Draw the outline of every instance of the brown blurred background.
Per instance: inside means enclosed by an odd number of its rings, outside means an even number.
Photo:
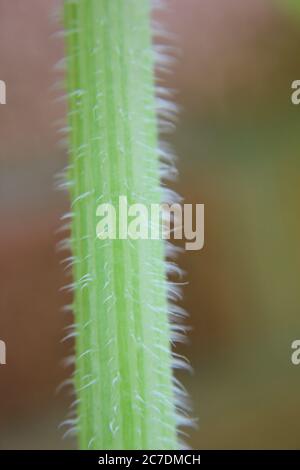
[[[191,433],[189,444],[195,448],[298,448],[300,441],[300,368],[291,364],[291,341],[300,338],[300,224],[299,220],[300,204],[300,109],[290,103],[291,82],[300,78],[298,47],[300,43],[300,17],[285,10],[285,0],[169,0],[169,7],[160,17],[175,34],[181,52],[168,85],[178,88],[177,100],[182,107],[178,128],[172,138],[179,160],[180,179],[176,187],[188,202],[205,203],[205,248],[199,252],[189,252],[179,262],[188,273],[184,304],[190,315],[190,343],[182,349],[193,365],[194,375],[181,377],[191,396],[199,427]],[[59,256],[55,251],[60,216],[68,209],[68,197],[54,190],[54,175],[66,165],[66,150],[58,144],[61,136],[57,130],[64,126],[64,103],[55,99],[60,95],[55,83],[63,77],[55,65],[64,55],[56,15],[60,0],[0,0],[0,78],[7,83],[7,106],[0,106],[0,213],[2,221],[0,235],[0,269],[1,295],[0,338],[7,342],[7,365],[0,368],[0,448],[39,449],[70,448],[76,445],[71,439],[63,440],[58,424],[65,418],[70,397],[67,390],[56,393],[56,388],[70,372],[61,365],[71,346],[60,342],[69,319],[60,309],[68,300],[59,289],[65,282]]]

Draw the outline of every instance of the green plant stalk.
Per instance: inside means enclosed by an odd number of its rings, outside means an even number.
[[[168,318],[167,287],[164,241],[160,240],[101,240],[96,237],[97,206],[106,201],[117,207],[120,194],[128,197],[128,205],[137,202],[148,205],[161,202],[162,194],[160,183],[154,77],[154,56],[151,40],[149,0],[65,0],[64,16],[66,38],[67,82],[70,135],[70,165],[68,177],[70,188],[72,213],[71,244],[74,260],[73,272],[76,349],[75,387],[77,396],[77,418],[75,426],[81,449],[178,449],[177,430],[177,417],[173,383],[170,327]]]

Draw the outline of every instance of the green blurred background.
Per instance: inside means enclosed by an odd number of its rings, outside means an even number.
[[[182,381],[190,393],[198,427],[190,433],[189,444],[195,448],[298,448],[300,441],[300,368],[291,363],[291,342],[300,338],[300,157],[300,108],[291,104],[291,83],[300,77],[300,13],[297,0],[168,0],[169,8],[160,13],[160,19],[175,34],[180,52],[168,85],[179,90],[176,98],[182,109],[177,129],[171,138],[177,154],[180,177],[176,187],[187,202],[205,203],[205,248],[199,252],[187,252],[179,262],[187,272],[188,285],[184,290],[184,306],[190,314],[189,323],[193,328],[187,345],[178,349],[191,359],[194,375],[182,374]],[[57,144],[61,137],[56,130],[64,126],[65,104],[55,99],[59,94],[54,82],[62,77],[61,70],[52,68],[63,56],[62,38],[56,32],[55,12],[60,4],[60,0],[0,0],[0,78],[7,83],[7,106],[0,106],[0,213],[1,217],[0,246],[1,303],[0,338],[7,342],[7,365],[0,368],[0,448],[72,448],[76,444],[70,439],[62,440],[63,430],[57,426],[65,417],[71,396],[68,387],[55,394],[55,389],[71,372],[60,364],[72,346],[60,342],[69,318],[59,310],[68,300],[59,289],[65,283],[59,256],[55,251],[60,215],[69,208],[65,195],[53,191],[53,175],[66,164],[66,151]]]

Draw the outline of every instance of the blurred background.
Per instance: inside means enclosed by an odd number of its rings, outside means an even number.
[[[300,108],[291,104],[291,82],[300,78],[299,46],[300,42],[300,12],[292,0],[168,0],[169,8],[159,15],[168,28],[176,33],[180,54],[168,84],[178,90],[177,100],[182,108],[177,129],[171,138],[177,154],[180,177],[176,187],[187,203],[205,203],[205,248],[199,252],[187,252],[179,262],[187,272],[188,285],[184,291],[184,305],[190,314],[189,323],[193,328],[188,345],[180,349],[190,360],[194,369],[194,375],[181,377],[191,396],[199,427],[190,433],[189,445],[197,449],[240,448],[300,448],[300,368],[291,363],[291,342],[300,338]],[[54,449],[75,447],[75,441],[62,438],[64,430],[57,427],[66,417],[70,389],[56,390],[70,372],[61,364],[72,346],[60,342],[69,319],[60,309],[70,300],[59,290],[65,281],[59,255],[55,251],[61,215],[68,209],[68,198],[55,190],[54,175],[66,165],[66,151],[59,143],[61,136],[57,130],[64,126],[65,104],[56,99],[59,94],[55,84],[62,76],[57,64],[63,56],[63,46],[56,15],[60,0],[0,0],[0,79],[7,83],[7,106],[0,106],[0,277],[1,287],[0,310],[0,338],[7,343],[7,366],[0,366],[0,449]]]

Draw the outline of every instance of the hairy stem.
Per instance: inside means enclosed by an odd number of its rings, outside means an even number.
[[[70,186],[72,214],[71,244],[74,258],[73,272],[76,349],[75,385],[77,396],[77,432],[81,449],[177,449],[176,418],[171,364],[170,329],[168,320],[167,287],[163,240],[101,240],[96,236],[97,206],[102,203],[112,203],[117,209],[120,195],[127,196],[128,204],[142,203],[149,207],[153,203],[160,203],[162,196],[160,184],[154,85],[154,56],[151,41],[149,0],[66,0],[64,13],[66,34],[67,88],[69,98],[70,152],[69,182]]]

